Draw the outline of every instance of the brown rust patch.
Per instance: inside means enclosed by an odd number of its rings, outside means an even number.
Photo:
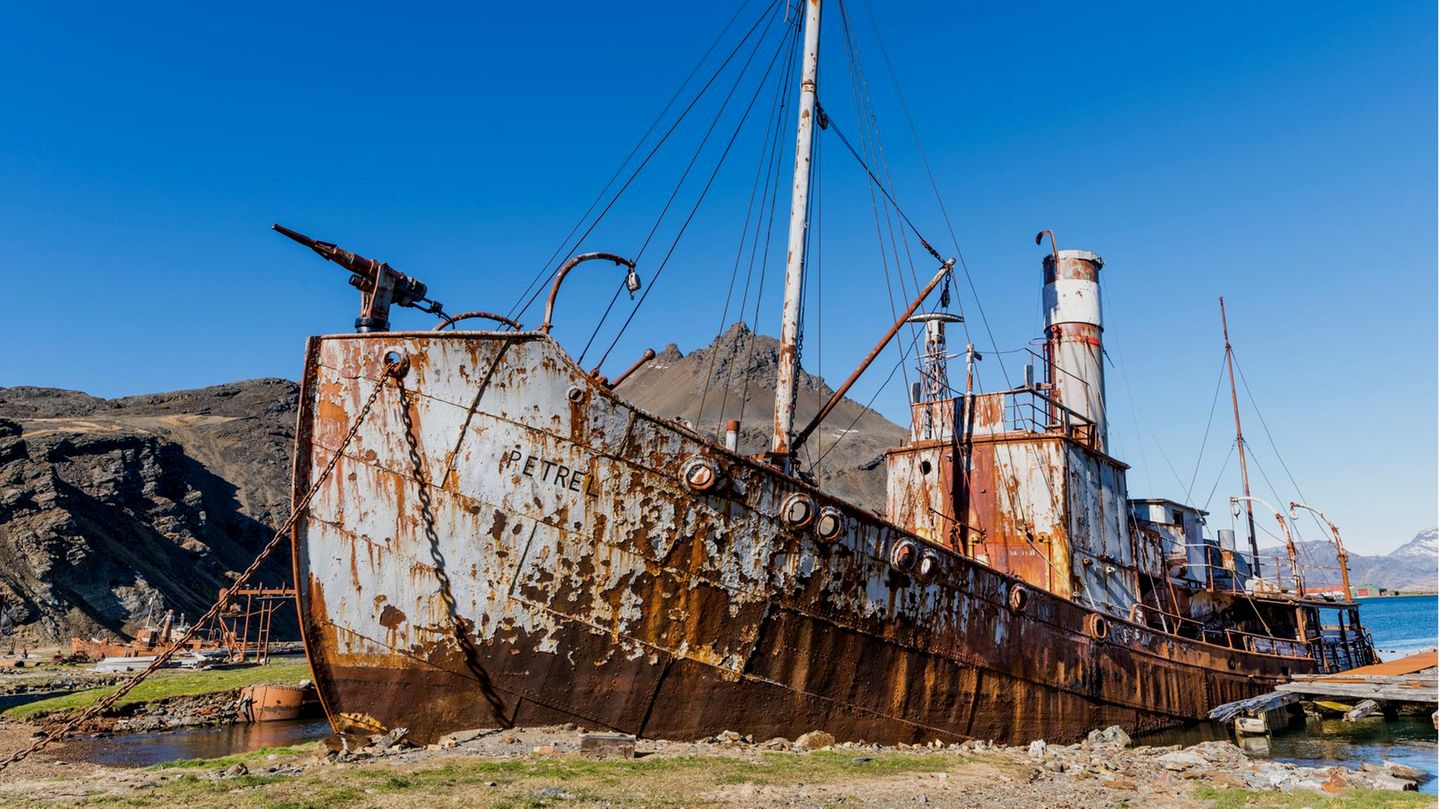
[[[395,629],[407,620],[406,614],[392,605],[386,604],[378,619],[380,625],[388,629]]]

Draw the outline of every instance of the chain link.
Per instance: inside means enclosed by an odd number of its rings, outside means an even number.
[[[73,731],[106,710],[141,682],[161,668],[205,626],[218,614],[226,600],[222,590],[222,595],[179,639],[158,655],[148,666],[103,699],[59,728],[48,733],[0,762],[0,771],[40,750]],[[251,563],[226,590],[234,589],[246,583],[276,548],[289,536],[289,532],[332,472],[379,396],[387,381],[398,376],[399,362],[389,362],[385,366],[378,381],[355,419],[332,456],[310,488],[295,506],[290,516]]]

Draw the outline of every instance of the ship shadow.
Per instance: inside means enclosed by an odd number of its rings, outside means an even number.
[[[401,414],[413,477],[417,487],[422,523],[439,588],[439,594],[449,617],[454,637],[461,651],[463,663],[475,680],[499,728],[510,728],[513,724],[505,709],[505,705],[488,672],[482,664],[479,650],[472,638],[473,623],[460,615],[447,569],[446,560],[441,549],[430,491],[430,484],[427,480],[410,409],[410,391],[402,384],[398,384],[401,404]],[[481,382],[461,430],[462,437],[491,378],[511,343],[507,340],[502,345]]]

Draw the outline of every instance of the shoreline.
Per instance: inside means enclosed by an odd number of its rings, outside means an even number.
[[[1403,807],[1433,805],[1434,797],[1408,792],[1403,770],[1375,765],[1314,768],[1248,757],[1230,742],[1211,741],[1189,746],[1123,746],[1129,739],[1118,728],[1092,734],[1089,740],[1069,745],[998,746],[984,742],[886,747],[857,743],[836,743],[821,731],[793,740],[756,741],[728,732],[701,742],[633,741],[636,757],[592,758],[580,752],[586,736],[572,726],[460,732],[438,745],[407,747],[402,734],[392,734],[363,749],[337,750],[333,740],[260,750],[210,760],[186,760],[136,769],[67,761],[63,744],[17,766],[0,785],[0,804],[15,807],[115,803],[228,807],[242,803],[411,807],[417,798],[477,805],[609,805],[836,806],[984,805],[1016,809],[1039,806],[1106,807],[1143,805],[1149,809],[1195,809],[1264,799],[1309,806],[1377,805]],[[0,743],[8,748],[27,738],[29,726],[8,721],[0,727]]]

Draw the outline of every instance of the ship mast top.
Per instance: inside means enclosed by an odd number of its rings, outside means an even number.
[[[771,458],[787,470],[793,450],[794,422],[799,357],[801,302],[804,279],[806,234],[809,216],[809,192],[816,104],[821,0],[803,0],[806,6],[795,161],[788,235],[784,298],[771,449]]]
[[[1256,536],[1254,515],[1246,461],[1245,446],[1241,425],[1235,381],[1231,346],[1228,335],[1228,324],[1226,317],[1223,295],[1219,300],[1224,340],[1225,357],[1232,397],[1232,406],[1234,413],[1237,445],[1248,531],[1248,539],[1252,554],[1252,564],[1256,575],[1260,575],[1260,563]]]

